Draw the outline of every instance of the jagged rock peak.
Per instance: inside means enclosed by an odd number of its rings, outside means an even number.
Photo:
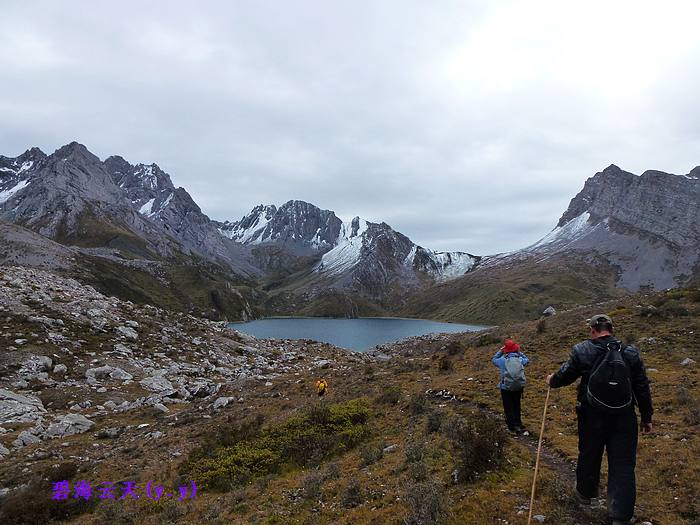
[[[63,159],[69,158],[76,159],[84,159],[92,161],[99,161],[99,158],[89,151],[86,146],[75,141],[69,143],[56,150],[51,156]]]

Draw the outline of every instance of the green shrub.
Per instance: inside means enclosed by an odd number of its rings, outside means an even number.
[[[369,434],[367,422],[370,414],[366,399],[356,399],[343,404],[327,406],[316,406],[275,426],[268,427],[229,445],[212,448],[204,447],[193,452],[181,468],[181,473],[188,475],[204,488],[219,490],[229,490],[234,487],[271,474],[276,474],[284,468],[295,468],[316,464],[329,457],[343,453],[363,441]]]
[[[363,466],[368,466],[373,464],[383,458],[383,451],[386,443],[380,442],[363,445],[360,449],[360,455],[362,462]]]
[[[401,396],[401,390],[397,387],[393,386],[383,390],[383,392],[378,396],[377,401],[382,404],[392,405],[396,405],[399,401]]]

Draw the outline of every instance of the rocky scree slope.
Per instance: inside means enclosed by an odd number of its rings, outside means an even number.
[[[297,379],[300,373],[311,374],[331,366],[338,370],[349,370],[373,359],[370,355],[351,353],[322,343],[258,340],[230,329],[225,324],[105,296],[90,287],[47,271],[0,266],[0,345],[4,349],[0,356],[0,456],[10,461],[8,469],[19,468],[27,458],[63,458],[61,446],[71,446],[53,440],[98,430],[98,437],[111,439],[127,432],[130,441],[141,439],[156,441],[165,435],[174,415],[187,410],[210,412],[232,403],[244,402],[247,390],[265,389],[276,381]],[[81,461],[91,463],[116,455],[118,444],[112,446],[83,449]],[[136,426],[123,424],[145,411],[165,417],[163,421]]]
[[[554,230],[535,244],[519,252],[516,256],[533,256],[538,260],[545,260],[550,255],[572,253],[597,253],[618,269],[618,286],[634,292],[645,286],[658,289],[672,288],[686,283],[698,270],[700,262],[700,166],[685,175],[675,175],[649,169],[639,177],[612,165],[587,180],[582,190],[573,199]]]

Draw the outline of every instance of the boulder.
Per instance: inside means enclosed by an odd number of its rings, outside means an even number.
[[[188,385],[187,386],[187,390],[193,397],[198,398],[204,398],[214,394],[219,390],[221,385],[213,383],[203,379]]]
[[[151,391],[156,392],[163,395],[171,395],[177,391],[169,380],[162,376],[154,376],[145,378],[140,381],[140,385],[145,389]]]
[[[41,400],[33,396],[24,396],[4,389],[0,389],[0,420],[4,423],[15,423],[36,421],[41,420],[46,411]]]
[[[120,368],[106,365],[105,366],[88,369],[85,373],[85,375],[89,384],[95,384],[97,379],[104,379],[108,377],[117,380],[129,380],[134,379],[132,375]]]
[[[25,430],[20,433],[18,437],[14,440],[13,445],[17,448],[32,444],[38,443],[42,440],[38,436],[26,430]]]
[[[120,326],[115,328],[115,332],[120,336],[132,341],[137,341],[139,336],[137,332],[133,328],[125,326]]]
[[[72,413],[64,416],[49,426],[45,433],[46,437],[53,438],[67,437],[68,436],[83,433],[91,429],[96,424],[80,414]]]
[[[53,372],[56,374],[65,374],[67,371],[67,366],[63,364],[59,364],[54,367]]]
[[[557,314],[557,313],[554,307],[550,306],[548,306],[542,313],[545,317],[549,317]]]
[[[691,365],[696,364],[696,361],[691,358],[687,357],[681,361],[680,364],[682,366],[687,366]]]
[[[215,409],[219,409],[224,407],[227,406],[230,402],[234,400],[234,398],[232,397],[218,397],[214,402],[212,406]]]
[[[10,450],[5,447],[1,444],[0,445],[0,458],[4,457],[10,454]]]
[[[110,427],[103,429],[96,434],[97,439],[113,439],[118,437],[122,433],[122,429],[115,427]]]

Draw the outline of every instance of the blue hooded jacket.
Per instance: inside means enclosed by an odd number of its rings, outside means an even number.
[[[499,350],[492,359],[494,365],[499,368],[500,374],[500,381],[498,386],[501,390],[505,390],[504,380],[506,361],[508,359],[519,358],[524,366],[525,366],[529,363],[529,359],[524,353],[520,352],[513,352],[505,353],[501,350]]]

